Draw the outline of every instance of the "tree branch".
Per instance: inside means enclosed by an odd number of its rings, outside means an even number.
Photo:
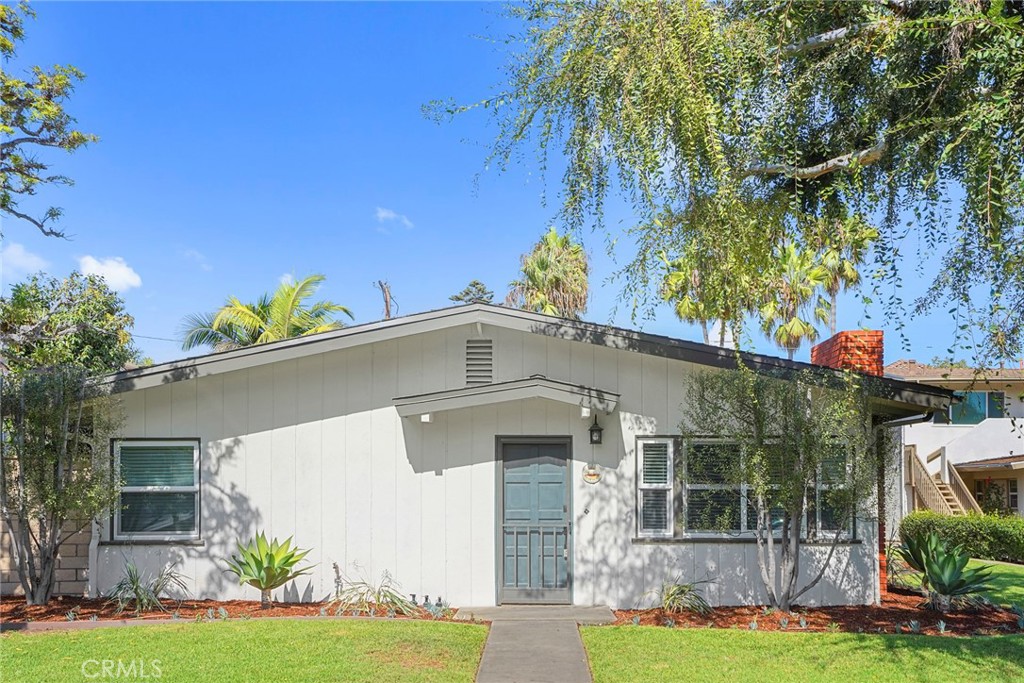
[[[797,179],[813,179],[834,172],[847,169],[855,165],[865,166],[876,162],[883,157],[887,149],[887,142],[883,140],[871,148],[845,154],[812,166],[800,167],[789,164],[769,164],[749,167],[742,173],[742,177],[747,177],[755,175],[782,175]]]
[[[9,207],[5,207],[3,211],[15,217],[25,220],[35,226],[44,236],[51,237],[57,237],[62,238],[66,236],[64,232],[50,228],[45,225],[46,219],[40,220],[34,218],[26,214],[20,212]]]
[[[793,57],[830,46],[865,29],[877,26],[881,22],[868,22],[836,29],[813,36],[803,41],[784,46],[782,50],[783,57]]]

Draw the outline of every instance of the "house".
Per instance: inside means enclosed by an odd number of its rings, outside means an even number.
[[[898,499],[901,515],[917,509],[927,509],[946,514],[961,514],[997,508],[1020,515],[1024,513],[1024,436],[1024,362],[1020,368],[998,369],[982,372],[966,368],[934,367],[911,360],[900,360],[885,367],[885,375],[894,379],[953,390],[959,400],[947,410],[935,412],[930,420],[903,426],[904,459],[900,479],[904,483]]]
[[[459,606],[530,602],[635,606],[667,580],[711,580],[703,589],[712,605],[764,603],[753,535],[745,514],[736,514],[734,530],[704,528],[701,506],[729,499],[744,505],[741,488],[684,479],[686,450],[678,440],[685,377],[701,369],[735,367],[733,350],[484,304],[471,304],[124,372],[106,379],[122,400],[127,418],[122,437],[110,445],[123,481],[122,508],[96,530],[89,546],[89,589],[94,594],[110,590],[130,558],[146,571],[175,563],[198,598],[256,598],[223,569],[237,542],[260,530],[310,549],[314,572],[274,598],[319,599],[334,593],[336,564],[345,575],[375,580],[389,571],[407,592]],[[868,604],[879,598],[878,521],[865,518],[844,538],[824,579],[805,598],[807,604]],[[945,410],[951,392],[928,386],[883,379],[875,404],[880,421]],[[811,366],[772,357],[744,354],[746,364],[783,374]],[[802,572],[808,576],[822,562],[828,547],[809,542],[803,549]]]

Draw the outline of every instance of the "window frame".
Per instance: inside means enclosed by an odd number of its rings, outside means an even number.
[[[688,482],[687,451],[691,445],[731,445],[739,447],[741,462],[744,455],[742,447],[736,440],[725,437],[697,437],[690,438],[653,436],[636,436],[636,491],[637,537],[641,539],[709,540],[720,539],[755,539],[758,530],[749,528],[748,519],[750,505],[749,484],[695,484],[691,486]],[[740,530],[692,530],[686,525],[690,488],[694,490],[715,490],[738,491],[740,503],[739,516]],[[818,542],[831,539],[838,531],[841,542],[857,540],[857,519],[850,519],[844,529],[821,529],[821,496],[824,491],[843,484],[837,482],[825,483],[820,465],[815,481],[806,494],[804,517],[800,520],[799,531],[802,542]],[[647,485],[642,482],[643,462],[643,446],[644,442],[666,442],[669,447],[669,485]],[[671,507],[668,516],[668,530],[642,530],[643,494],[644,489],[667,490]],[[847,456],[844,469],[848,478],[850,464]],[[676,534],[676,517],[681,518],[681,527]],[[811,512],[814,516],[813,534],[809,524]]]
[[[196,541],[201,539],[201,446],[199,438],[126,438],[112,440],[112,461],[115,478],[120,481],[120,471],[121,449],[126,446],[171,447],[190,446],[193,450],[193,486],[129,486],[123,485],[119,488],[118,501],[112,517],[111,537],[115,541],[154,541],[159,542]],[[191,493],[194,497],[195,526],[193,530],[186,532],[176,532],[156,534],[133,532],[122,532],[121,527],[121,517],[122,511],[121,496],[125,493]]]
[[[677,439],[672,437],[646,436],[636,437],[636,524],[637,536],[641,538],[651,538],[670,539],[675,537],[676,492],[675,487],[675,461],[677,450]],[[667,447],[667,484],[647,484],[643,481],[644,461],[644,443],[665,443]],[[643,491],[666,491],[667,501],[666,527],[662,529],[643,529],[644,498]]]
[[[724,437],[700,437],[691,439],[684,439],[680,448],[682,468],[681,493],[679,497],[680,508],[679,513],[683,521],[683,532],[686,538],[735,538],[749,535],[753,537],[756,531],[745,530],[748,504],[749,486],[745,481],[739,484],[724,483],[720,484],[689,484],[688,451],[692,445],[715,445],[734,446],[738,448],[741,467],[743,460],[743,449],[737,441]],[[687,524],[689,508],[689,493],[691,489],[695,491],[719,491],[738,492],[740,508],[737,512],[740,530],[691,530]]]

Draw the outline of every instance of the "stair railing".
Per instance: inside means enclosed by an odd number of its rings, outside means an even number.
[[[983,511],[958,472],[952,463],[947,463],[948,483],[952,492],[964,510],[969,513],[983,514]]]
[[[914,510],[925,509],[942,514],[953,515],[954,511],[946,501],[934,480],[929,473],[925,464],[917,453],[916,446],[905,446],[904,450],[906,466],[907,483],[911,491],[911,499]]]

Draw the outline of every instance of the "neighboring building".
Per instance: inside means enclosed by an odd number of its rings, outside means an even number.
[[[954,390],[959,400],[947,410],[935,412],[929,421],[903,427],[904,459],[899,479],[903,482],[899,506],[901,515],[916,509],[930,509],[948,514],[959,514],[997,508],[1024,516],[1024,437],[1024,367],[980,372],[971,369],[934,367],[911,360],[900,360],[885,367],[886,377]]]
[[[147,572],[174,563],[198,598],[258,598],[223,569],[237,542],[260,530],[310,549],[314,572],[275,596],[279,599],[320,599],[334,593],[335,563],[347,574],[375,581],[388,570],[408,592],[462,606],[520,602],[595,604],[628,607],[647,602],[665,580],[711,580],[703,589],[712,605],[766,603],[741,487],[685,479],[687,450],[679,440],[686,375],[705,368],[734,368],[736,351],[485,304],[472,304],[125,372],[108,379],[123,401],[127,417],[123,438],[111,443],[111,456],[125,482],[121,509],[94,534],[89,554],[90,590],[105,593],[118,581],[129,558]],[[831,571],[801,602],[808,604],[868,604],[879,599],[878,520],[861,518],[836,550]],[[882,379],[874,405],[881,421],[945,409],[949,391]],[[783,375],[810,365],[745,353],[746,364]],[[811,541],[802,549],[801,570],[805,578],[823,561],[829,545]],[[736,501],[735,528],[722,533],[715,505]]]

